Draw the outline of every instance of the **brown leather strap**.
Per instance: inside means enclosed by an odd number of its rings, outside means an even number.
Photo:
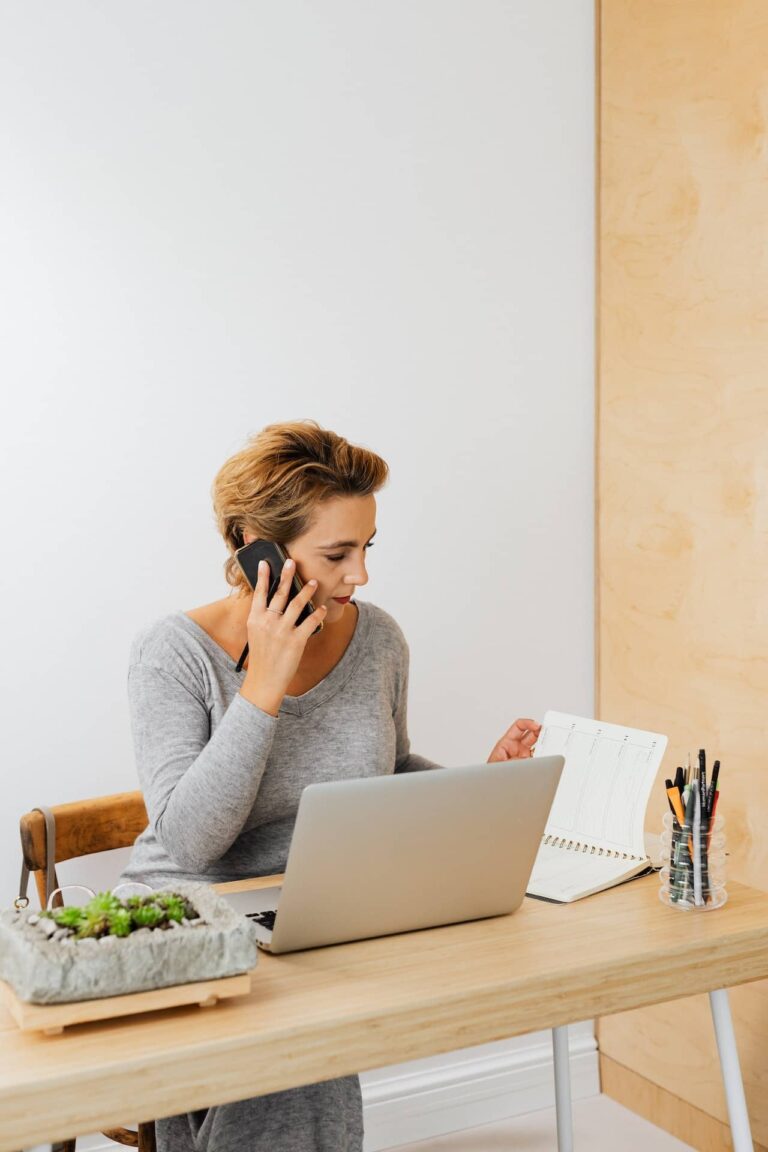
[[[55,875],[55,843],[56,831],[55,818],[50,808],[44,805],[38,805],[31,811],[40,811],[44,817],[46,828],[46,868],[45,881],[46,905],[55,887],[54,879]],[[29,876],[29,868],[25,858],[23,856],[20,880],[19,895],[14,902],[14,907],[19,910],[26,908],[30,902],[27,895]]]
[[[136,1147],[142,1152],[156,1152],[156,1142],[154,1121],[138,1124],[138,1131],[124,1128],[103,1129],[102,1134],[114,1141],[125,1146]]]
[[[128,1129],[122,1127],[114,1129],[103,1129],[102,1134],[111,1140],[124,1146],[139,1147],[139,1135],[137,1131]]]

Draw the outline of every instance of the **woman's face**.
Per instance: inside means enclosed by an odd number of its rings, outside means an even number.
[[[317,506],[309,529],[290,543],[285,550],[295,562],[299,578],[305,583],[312,578],[318,580],[318,587],[312,599],[315,605],[325,604],[327,608],[326,625],[341,621],[346,604],[357,588],[367,584],[366,555],[376,531],[376,503],[373,495],[363,497],[351,496],[335,497]]]

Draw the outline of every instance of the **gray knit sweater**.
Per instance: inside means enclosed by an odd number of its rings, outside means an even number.
[[[234,660],[181,610],[161,619],[138,636],[132,648],[128,683],[132,726],[138,774],[149,816],[149,826],[138,838],[123,879],[165,884],[172,878],[216,882],[283,872],[302,788],[313,782],[435,768],[435,764],[410,754],[407,730],[408,649],[400,628],[387,613],[367,602],[356,602],[359,614],[355,632],[341,660],[321,682],[300,697],[285,696],[276,719],[238,695],[245,673],[236,673]]]

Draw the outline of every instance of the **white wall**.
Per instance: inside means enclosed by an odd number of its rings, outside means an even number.
[[[379,531],[366,596],[395,614],[412,645],[411,731],[414,750],[450,764],[481,760],[514,717],[557,709],[592,712],[593,142],[593,0],[328,0],[324,3],[175,0],[39,2],[5,7],[0,53],[3,162],[0,184],[0,323],[2,330],[3,805],[0,809],[0,901],[10,902],[18,875],[17,820],[31,806],[136,787],[125,697],[127,651],[135,630],[169,610],[202,604],[226,593],[209,500],[210,481],[225,457],[269,421],[309,416],[380,452],[391,463],[392,481],[380,498]],[[114,861],[95,876],[105,886],[118,874]]]

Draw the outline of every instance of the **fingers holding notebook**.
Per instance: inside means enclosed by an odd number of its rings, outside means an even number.
[[[488,763],[517,759],[530,758],[533,754],[533,749],[541,730],[541,724],[530,718],[520,718],[515,721],[497,742],[488,758]]]

